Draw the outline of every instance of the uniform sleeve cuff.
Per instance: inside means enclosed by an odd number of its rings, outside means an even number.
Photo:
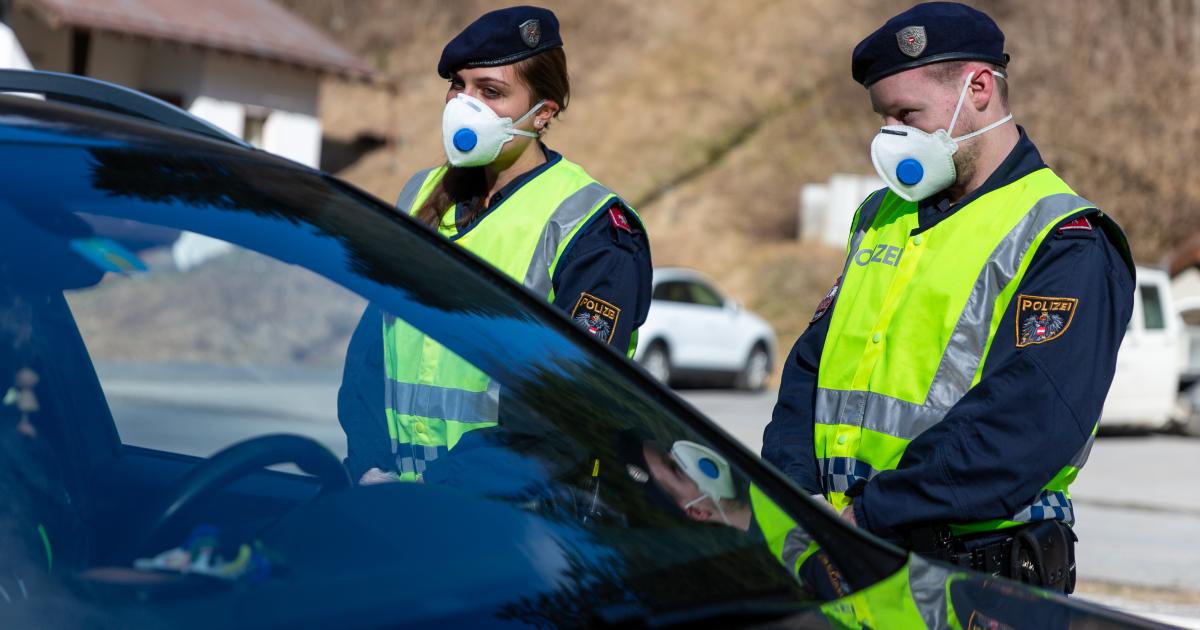
[[[864,489],[862,495],[853,502],[852,507],[857,525],[875,535],[895,544],[901,544],[901,538],[885,524],[872,519],[871,511],[866,508],[873,494],[871,485],[869,482]]]

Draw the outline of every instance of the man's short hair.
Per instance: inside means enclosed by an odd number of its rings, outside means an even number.
[[[952,84],[957,89],[961,89],[966,68],[970,63],[980,63],[984,66],[994,71],[1004,73],[1005,79],[996,78],[996,92],[1000,99],[1001,104],[1006,111],[1009,105],[1008,96],[1009,91],[1008,72],[1004,67],[991,63],[972,61],[953,61],[949,62],[932,64],[925,66],[925,70],[931,78],[948,85]]]

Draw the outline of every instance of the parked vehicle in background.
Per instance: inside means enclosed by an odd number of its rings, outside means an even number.
[[[1116,427],[1157,430],[1169,429],[1175,419],[1182,367],[1180,347],[1183,342],[1183,323],[1174,306],[1169,276],[1161,270],[1137,267],[1137,286],[1132,317],[1118,356],[1116,372],[1102,415],[1102,428]]]
[[[1179,429],[1186,434],[1200,436],[1200,296],[1177,300],[1176,310],[1183,324],[1183,329],[1181,345],[1182,367],[1179,383],[1179,393],[1176,420]]]
[[[696,271],[680,268],[659,268],[654,271],[652,301],[647,320],[640,330],[636,360],[659,381],[669,384],[716,381],[746,390],[757,391],[764,387],[773,367],[776,355],[775,333],[767,322],[734,299],[724,296],[709,279]]]

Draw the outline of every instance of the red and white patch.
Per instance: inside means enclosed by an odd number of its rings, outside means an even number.
[[[1092,231],[1093,227],[1086,217],[1080,217],[1059,227],[1058,232],[1060,233],[1073,230]]]
[[[608,209],[608,213],[611,223],[614,228],[622,230],[632,234],[633,230],[626,216],[619,206],[613,206]]]

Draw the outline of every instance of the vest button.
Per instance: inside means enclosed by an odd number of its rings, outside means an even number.
[[[837,438],[837,442],[839,445],[843,445],[847,442],[847,437],[844,435],[839,435]]]
[[[414,430],[418,433],[424,433],[426,428],[424,423],[420,421],[416,421],[413,425]]]
[[[919,246],[923,241],[923,237],[920,235],[913,237],[913,241],[912,239],[913,244]]]
[[[875,343],[880,343],[882,338],[882,337],[881,333],[877,332],[872,336],[872,341]]]

